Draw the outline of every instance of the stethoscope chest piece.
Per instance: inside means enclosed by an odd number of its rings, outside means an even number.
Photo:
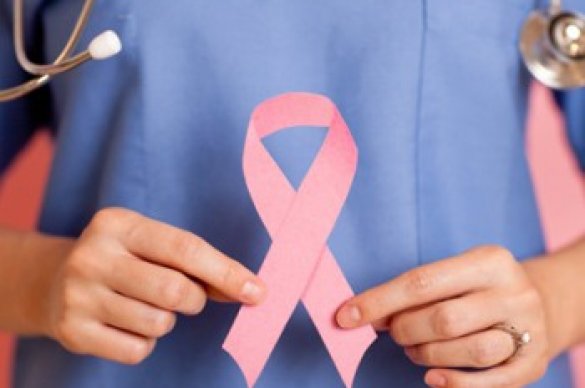
[[[553,14],[549,12],[537,11],[530,14],[523,27],[520,39],[520,49],[526,65],[535,78],[548,87],[559,89],[575,88],[585,86],[585,18],[579,14],[567,12],[560,12]]]

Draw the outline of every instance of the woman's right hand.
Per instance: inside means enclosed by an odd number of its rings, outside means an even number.
[[[98,212],[77,241],[72,242],[68,253],[59,266],[48,291],[44,325],[48,334],[74,353],[87,354],[127,364],[138,364],[152,352],[157,339],[172,331],[177,313],[195,315],[201,312],[209,296],[219,300],[231,300],[251,304],[260,303],[266,291],[262,282],[241,264],[215,249],[202,239],[188,232],[145,217],[132,211],[118,208],[109,208]]]

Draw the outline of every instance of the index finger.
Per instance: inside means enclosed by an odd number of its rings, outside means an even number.
[[[345,328],[351,328],[374,322],[402,311],[489,287],[496,281],[496,273],[494,263],[501,262],[505,254],[498,249],[488,249],[482,248],[469,251],[457,256],[413,269],[388,282],[368,290],[346,302],[339,310],[336,317],[338,324]]]
[[[229,297],[245,303],[259,303],[263,297],[265,292],[265,286],[259,278],[241,264],[213,247],[203,239],[187,231],[172,226],[140,215],[136,213],[118,231],[123,244],[128,251],[149,261],[173,268],[201,281],[209,285]]]

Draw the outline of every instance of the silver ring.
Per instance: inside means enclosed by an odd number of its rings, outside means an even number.
[[[510,335],[513,341],[514,345],[514,350],[512,354],[508,359],[508,360],[516,356],[519,351],[526,345],[532,341],[532,337],[528,331],[521,331],[512,325],[510,325],[503,323],[492,326],[492,329],[499,330],[504,332]]]

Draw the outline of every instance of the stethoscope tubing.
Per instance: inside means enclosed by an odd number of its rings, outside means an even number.
[[[30,80],[22,84],[8,89],[0,90],[0,103],[15,100],[26,95],[43,86],[49,82],[52,76],[47,75],[43,75]]]
[[[100,40],[99,36],[94,39],[88,48],[76,55],[71,56],[87,25],[95,0],[85,0],[73,29],[65,45],[55,60],[49,64],[38,64],[31,61],[26,54],[25,43],[24,12],[24,0],[14,0],[13,21],[14,44],[17,61],[24,70],[36,77],[17,86],[0,91],[0,102],[9,101],[23,96],[41,87],[50,81],[53,76],[61,74],[79,66],[84,63],[93,59],[104,59],[116,54],[121,48],[118,37],[112,31],[107,31],[102,34],[111,33],[109,44],[107,36]],[[534,72],[542,67],[539,63],[526,64],[530,70],[540,81],[552,87],[558,88],[575,87],[585,84],[585,80],[573,76],[574,79],[563,82],[549,82]],[[562,0],[549,0],[548,13],[547,18],[562,13]],[[578,70],[579,76],[585,77],[585,64],[580,61],[574,64],[571,75]],[[520,45],[525,61],[539,62],[539,58],[526,58],[527,47],[525,42]],[[556,78],[561,79],[564,74],[559,74]]]
[[[36,64],[29,60],[25,50],[24,21],[24,0],[14,0],[14,38],[16,57],[21,67],[30,74],[40,76],[47,75],[52,76],[60,74],[69,70],[91,59],[87,50],[73,57],[69,58],[79,41],[88,21],[95,0],[86,0],[83,5],[82,9],[68,40],[58,56],[52,64],[42,65]]]
[[[41,65],[32,62],[28,57],[25,50],[24,19],[24,0],[14,0],[13,21],[14,44],[16,57],[19,64],[25,71],[36,77],[20,85],[4,90],[0,90],[0,102],[9,101],[19,98],[43,86],[49,82],[53,76],[64,73],[92,59],[88,49],[74,56],[70,56],[77,45],[87,25],[95,0],[86,0],[84,4],[68,40],[57,57],[51,64]]]

